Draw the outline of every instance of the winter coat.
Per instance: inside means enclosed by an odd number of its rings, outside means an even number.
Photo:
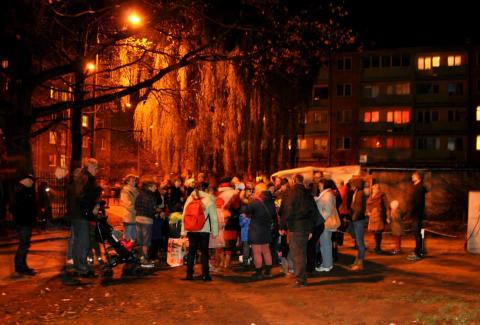
[[[122,189],[120,195],[120,206],[122,209],[121,213],[124,223],[129,223],[131,224],[135,223],[135,218],[136,214],[135,207],[135,201],[139,193],[137,188],[133,186],[126,184]]]
[[[414,220],[423,220],[425,211],[425,196],[427,192],[426,188],[424,187],[422,183],[418,183],[417,185],[413,185],[413,189],[411,199],[409,213],[410,217]]]
[[[366,201],[366,197],[363,191],[363,190],[358,189],[354,192],[351,205],[351,215],[352,221],[356,221],[363,220],[365,219]]]
[[[404,235],[404,224],[402,219],[403,219],[404,212],[398,208],[394,210],[391,210],[389,217],[388,215],[388,219],[390,222],[390,226],[392,235],[396,236],[400,236]]]
[[[322,191],[318,197],[315,197],[315,201],[320,214],[323,218],[325,220],[333,213],[336,208],[336,200],[334,192],[330,189],[327,189]]]
[[[246,212],[251,218],[248,235],[249,243],[257,245],[268,244],[272,242],[272,231],[273,219],[276,218],[277,212],[274,203],[273,197],[270,191],[265,191],[261,193],[259,198],[255,198],[246,208]]]
[[[154,216],[155,216],[157,200],[154,193],[148,190],[141,190],[135,201],[136,221],[137,223],[152,224]]]
[[[320,215],[311,192],[305,188],[305,186],[301,184],[296,184],[294,187],[288,190],[282,200],[279,212],[280,216],[280,227],[283,229],[287,229],[294,232],[312,232],[317,222],[323,220]]]
[[[240,238],[242,242],[248,242],[248,235],[249,227],[251,220],[245,213],[241,213],[240,216],[239,220],[241,229],[241,234]]]
[[[387,217],[387,212],[389,209],[389,204],[386,195],[382,192],[377,192],[374,196],[373,194],[367,199],[366,208],[366,214],[369,218],[368,225],[368,230],[373,232],[382,231],[385,229],[385,224]]]
[[[207,219],[202,229],[194,232],[201,232],[211,233],[212,236],[216,237],[218,234],[218,222],[217,209],[215,203],[215,197],[207,193],[208,192],[198,191],[200,199],[204,208],[204,214]],[[195,198],[197,198],[196,191],[193,191],[187,199],[184,208],[182,216],[182,227],[181,234],[185,236],[187,232],[192,232],[194,231],[186,231],[184,228],[184,224],[183,219],[185,215],[185,209],[191,201]]]
[[[14,217],[15,225],[18,226],[31,227],[35,224],[36,216],[36,212],[35,191],[33,187],[27,187],[21,184],[17,184],[15,188],[14,199],[12,207],[12,213]]]

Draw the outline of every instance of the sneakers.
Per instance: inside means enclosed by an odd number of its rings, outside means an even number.
[[[212,279],[210,275],[204,275],[203,277],[202,275],[202,280],[205,282],[211,282],[212,280]]]
[[[330,272],[333,268],[333,266],[329,267],[325,267],[321,266],[320,267],[316,267],[315,270],[318,272]]]
[[[398,255],[402,253],[401,250],[397,249],[395,249],[390,253],[393,255]]]
[[[423,258],[414,253],[410,254],[412,255],[407,256],[407,260],[412,261],[418,261],[422,259]]]

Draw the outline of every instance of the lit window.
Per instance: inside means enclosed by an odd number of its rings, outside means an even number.
[[[60,158],[60,167],[66,167],[66,155],[61,155]]]
[[[51,98],[55,98],[54,97],[55,92],[53,88],[50,88],[50,93],[49,97]]]
[[[410,111],[406,110],[404,111],[402,111],[402,123],[409,123],[410,121]]]
[[[56,166],[56,155],[54,154],[50,154],[49,157],[49,166]]]
[[[305,139],[298,139],[298,148],[301,149],[306,149],[307,147],[307,140]]]
[[[370,123],[371,121],[371,112],[365,112],[364,115],[364,122],[366,123]]]
[[[462,61],[462,59],[460,55],[457,55],[453,56],[448,56],[447,61],[448,66],[460,66]]]
[[[54,131],[50,131],[49,134],[49,143],[52,144],[56,144],[56,132]]]
[[[434,56],[432,59],[432,66],[435,67],[439,67],[440,65],[440,57],[438,56]]]
[[[394,112],[392,111],[388,111],[387,114],[387,122],[391,123],[393,122],[393,118]]]
[[[64,129],[61,133],[61,144],[62,146],[66,146],[67,136],[67,134],[65,130]]]
[[[374,123],[379,122],[379,111],[373,111],[371,117],[371,122]]]
[[[88,121],[89,120],[87,115],[83,115],[82,118],[82,127],[88,127],[89,124]]]
[[[428,70],[432,68],[431,63],[431,57],[427,57],[424,59],[425,69],[426,70]]]
[[[480,149],[480,135],[477,135],[476,142],[476,150],[479,151]]]
[[[313,151],[326,151],[328,146],[328,139],[326,138],[315,138],[313,141]]]
[[[476,111],[476,121],[480,121],[480,106],[477,106]]]
[[[424,59],[423,57],[419,57],[418,59],[418,63],[417,65],[419,70],[424,70],[425,68]]]
[[[7,60],[2,60],[1,65],[3,69],[7,69],[9,65],[9,61]]]

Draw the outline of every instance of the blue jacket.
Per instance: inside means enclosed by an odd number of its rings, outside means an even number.
[[[248,240],[248,235],[249,227],[251,220],[251,219],[247,217],[245,213],[241,213],[240,216],[241,237],[241,241],[243,242],[247,242]]]

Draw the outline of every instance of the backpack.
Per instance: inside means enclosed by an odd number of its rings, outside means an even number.
[[[205,225],[206,219],[201,199],[193,199],[188,205],[185,210],[183,222],[184,222],[184,229],[187,231],[198,231],[202,229]]]

